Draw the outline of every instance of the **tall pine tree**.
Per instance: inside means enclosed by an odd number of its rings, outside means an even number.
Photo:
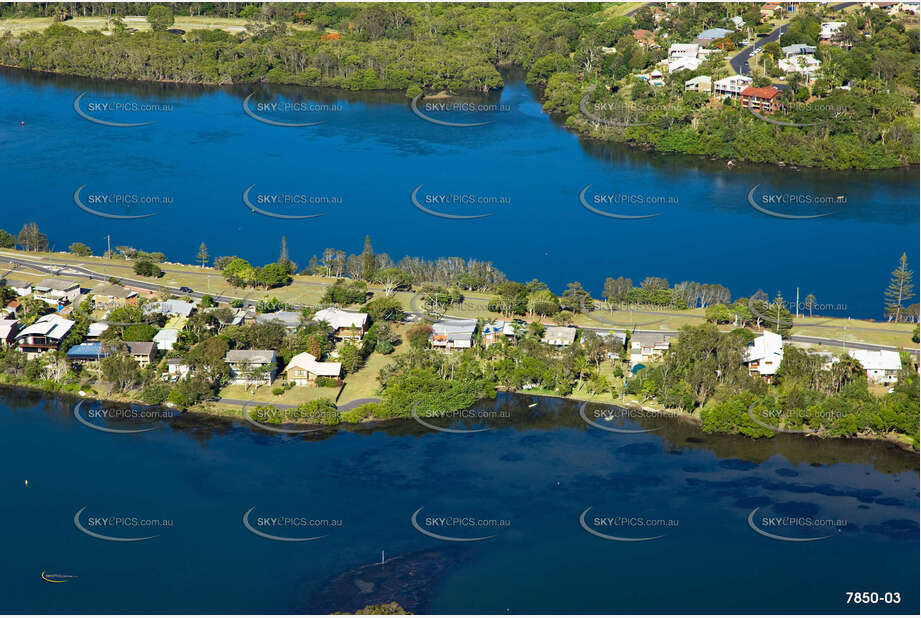
[[[896,322],[900,322],[903,309],[902,303],[914,297],[913,284],[913,279],[914,273],[907,267],[907,256],[904,252],[899,261],[899,265],[892,273],[889,285],[885,291],[886,312],[890,317],[894,317]]]

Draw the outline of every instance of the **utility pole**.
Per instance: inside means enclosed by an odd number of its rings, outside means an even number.
[[[107,257],[111,258],[111,236],[110,234],[106,236],[107,240]]]
[[[795,310],[794,314],[798,320],[799,316],[799,287],[797,287],[796,290],[796,299]]]

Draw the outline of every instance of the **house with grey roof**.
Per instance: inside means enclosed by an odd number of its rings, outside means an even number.
[[[80,285],[76,282],[69,280],[54,278],[49,278],[41,281],[34,286],[34,293],[43,297],[52,299],[56,301],[72,301],[80,295],[81,290]]]
[[[433,347],[449,350],[471,348],[473,343],[473,337],[477,327],[477,320],[471,319],[445,318],[435,323],[432,328],[432,333],[430,340]]]
[[[255,315],[255,321],[262,324],[271,323],[280,323],[289,331],[295,331],[301,324],[303,315],[299,312],[289,311],[278,311],[271,313],[263,313]]]
[[[33,291],[33,283],[28,281],[5,278],[2,281],[2,287],[7,287],[14,291],[19,296],[25,296],[31,294]]]
[[[574,343],[578,328],[565,326],[546,326],[541,342],[560,347],[572,345]]]
[[[172,316],[189,317],[195,308],[194,304],[184,301],[176,299],[168,299],[168,300],[149,303],[144,308],[144,314],[160,314]]]
[[[275,378],[277,367],[277,356],[275,350],[231,350],[226,353],[224,361],[230,366],[230,383],[235,384],[251,385],[256,384],[270,384]]]

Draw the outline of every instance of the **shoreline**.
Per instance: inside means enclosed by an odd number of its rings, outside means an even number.
[[[161,404],[149,404],[129,397],[118,398],[111,395],[90,396],[63,390],[56,391],[25,384],[13,384],[0,381],[0,397],[7,391],[23,390],[62,401],[66,398],[84,402],[89,401],[117,404],[137,405],[149,409],[161,409],[181,413],[177,416],[192,415],[193,419],[204,421],[228,420],[241,422],[251,430],[256,427],[244,419],[241,408],[235,412],[207,409],[198,404],[190,408],[182,409]],[[747,438],[753,441],[771,440],[778,435],[787,435],[808,439],[877,442],[898,447],[901,451],[917,455],[919,452],[894,435],[825,436],[815,433],[803,434],[785,431],[775,431],[775,435],[768,438]],[[692,413],[665,408],[657,408],[634,402],[612,403],[596,402],[629,411],[642,411],[664,415],[700,429],[702,424],[700,417]],[[370,418],[354,423],[341,422],[335,425],[317,426],[314,432],[328,431],[333,432],[376,428],[414,420],[410,416],[381,419]],[[518,396],[531,396],[577,403],[586,403],[593,400],[551,394],[497,389],[497,393]],[[747,437],[740,433],[714,432],[714,436]],[[270,402],[253,402],[257,405],[275,405]]]
[[[772,163],[751,161],[711,155],[684,153],[658,149],[653,146],[629,140],[606,139],[595,135],[589,127],[583,127],[581,122],[567,126],[565,115],[543,110],[545,99],[536,95],[535,99],[541,106],[541,112],[574,136],[601,144],[615,144],[627,147],[634,151],[667,156],[687,157],[699,161],[723,162],[728,170],[745,167],[757,168],[764,167],[785,169],[792,172],[804,169],[837,172],[857,171],[866,172],[880,172],[890,170],[907,170],[921,167],[921,163],[908,163],[891,167],[867,168],[854,167],[843,169],[837,169],[795,162],[779,161]],[[194,82],[177,80],[153,79],[113,78],[25,67],[0,63],[0,68],[40,75],[64,77],[127,84],[155,84],[218,89],[245,86],[276,86],[280,87],[327,90],[337,94],[383,93],[395,96],[403,95],[403,91],[392,89],[368,89],[354,90],[333,86],[306,86],[296,83],[261,81],[226,83],[220,82]],[[442,91],[433,92],[426,96],[423,90],[423,98],[427,100],[441,100],[455,95],[444,96]],[[457,93],[466,96],[485,96],[481,90],[461,88]],[[495,69],[523,68],[516,65],[498,64]],[[505,88],[504,78],[503,85],[487,92],[502,92]]]

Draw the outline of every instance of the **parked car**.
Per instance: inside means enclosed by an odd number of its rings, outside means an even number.
[[[180,286],[179,291],[183,293],[189,294],[194,292],[194,290],[186,286]]]

